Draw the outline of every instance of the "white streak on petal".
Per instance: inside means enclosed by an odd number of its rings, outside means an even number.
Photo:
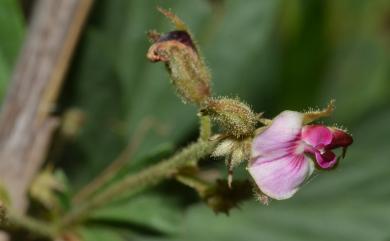
[[[298,155],[288,155],[279,159],[267,162],[264,160],[259,163],[255,160],[257,164],[249,167],[249,172],[262,192],[272,198],[279,200],[287,199],[294,195],[295,193],[306,179],[310,176],[313,170],[313,164],[309,157],[307,157],[303,154]]]

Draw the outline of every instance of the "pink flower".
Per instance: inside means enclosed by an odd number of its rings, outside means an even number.
[[[344,131],[322,125],[303,125],[304,114],[292,111],[284,111],[273,120],[271,125],[260,134],[254,138],[252,145],[251,161],[248,168],[251,175],[262,192],[272,198],[279,200],[290,198],[299,188],[312,173],[315,167],[322,169],[329,169],[337,165],[338,159],[332,149],[342,147],[345,154],[345,149],[353,142],[352,137]]]

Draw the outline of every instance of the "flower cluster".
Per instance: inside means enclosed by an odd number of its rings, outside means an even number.
[[[225,156],[229,172],[227,185],[231,188],[233,167],[244,161],[248,161],[248,170],[260,191],[260,197],[265,201],[269,198],[281,200],[289,198],[294,195],[299,188],[312,174],[315,169],[324,170],[335,168],[341,157],[344,157],[346,148],[353,143],[352,137],[345,131],[338,128],[310,123],[319,118],[329,116],[334,108],[332,101],[326,110],[303,113],[292,111],[284,111],[272,120],[262,118],[261,114],[257,114],[245,103],[237,99],[222,97],[213,97],[211,91],[211,76],[190,33],[182,20],[172,13],[163,9],[158,9],[175,24],[176,29],[163,35],[153,31],[148,34],[153,43],[146,56],[153,62],[164,62],[168,68],[169,74],[176,91],[183,101],[198,105],[201,116],[208,116],[219,126],[222,133],[218,135],[219,143],[212,156]],[[339,157],[332,151],[337,148],[342,148],[343,152]]]

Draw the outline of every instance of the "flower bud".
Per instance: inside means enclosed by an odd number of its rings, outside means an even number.
[[[220,99],[209,99],[207,102],[206,107],[202,110],[203,114],[207,114],[221,126],[225,130],[226,134],[233,136],[236,138],[242,138],[253,134],[255,130],[256,120],[256,116],[250,108],[249,106],[235,99],[222,98]]]
[[[154,62],[163,62],[166,64],[172,83],[175,87],[179,96],[181,97],[184,102],[189,102],[201,105],[210,95],[210,74],[194,43],[190,34],[185,28],[184,23],[170,12],[163,10],[159,10],[165,15],[173,21],[179,30],[172,31],[161,35],[154,33],[156,32],[151,33],[151,40],[154,41],[147,54],[148,59]]]

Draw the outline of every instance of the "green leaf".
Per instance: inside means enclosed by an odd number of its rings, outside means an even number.
[[[111,241],[124,241],[127,239],[125,239],[119,234],[117,229],[108,229],[103,227],[97,226],[90,226],[92,225],[80,229],[80,231],[79,232],[83,241]]]
[[[367,114],[372,112],[372,110],[388,103],[390,99],[388,93],[390,86],[390,74],[389,70],[390,66],[390,50],[388,47],[388,28],[385,22],[388,21],[389,16],[388,12],[389,2],[385,0],[376,0],[374,1],[332,1],[328,3],[329,10],[328,25],[333,27],[328,35],[333,48],[324,82],[323,81],[321,94],[325,99],[336,98],[337,102],[337,111],[334,119],[343,123],[349,123]]]
[[[20,48],[24,33],[24,23],[20,7],[18,1],[14,0],[2,0],[0,3],[0,104],[5,91],[10,75],[18,53]]]
[[[114,204],[95,211],[91,219],[97,221],[102,221],[108,224],[108,226],[111,221],[113,226],[118,223],[130,225],[137,227],[141,227],[153,230],[156,232],[167,234],[171,234],[177,232],[180,226],[180,223],[182,219],[179,209],[178,204],[173,201],[172,199],[156,195],[144,195],[135,197],[124,202]]]

